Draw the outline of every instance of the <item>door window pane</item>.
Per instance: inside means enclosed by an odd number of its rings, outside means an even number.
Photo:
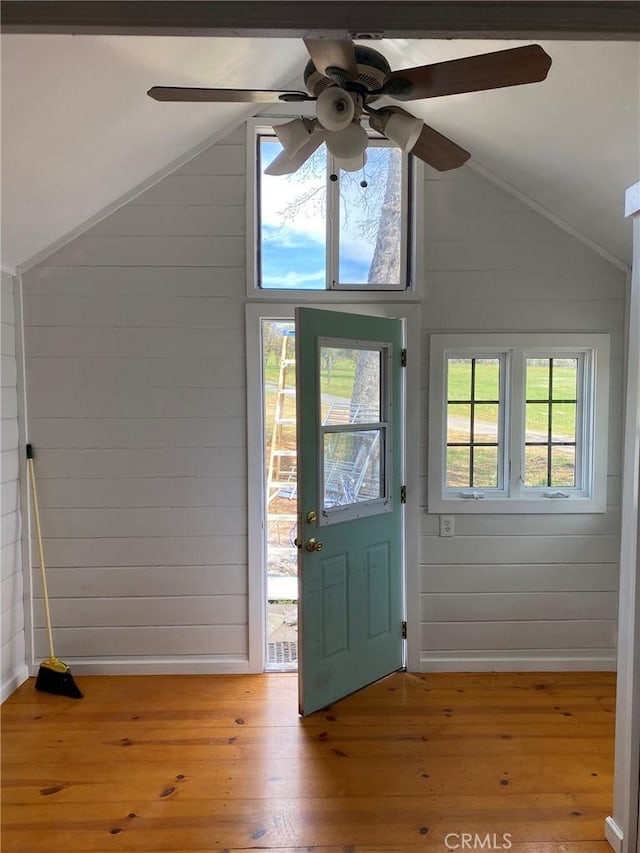
[[[318,357],[319,425],[319,503],[322,509],[321,524],[328,524],[377,513],[390,511],[391,505],[387,499],[389,478],[388,461],[389,439],[387,418],[389,397],[387,361],[389,357],[388,344],[374,344],[351,347],[347,341],[325,337],[319,341]]]
[[[383,430],[353,430],[328,433],[324,434],[323,463],[323,509],[377,499],[384,495],[383,446]]]
[[[320,387],[323,422],[327,424],[374,423],[381,421],[381,354],[380,350],[342,348],[322,345],[320,349]]]

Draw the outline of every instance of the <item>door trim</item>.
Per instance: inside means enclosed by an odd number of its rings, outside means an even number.
[[[417,302],[361,304],[355,303],[333,305],[325,303],[306,306],[327,310],[392,317],[403,320],[408,360],[406,370],[404,404],[405,408],[403,446],[405,454],[403,461],[403,481],[407,487],[408,498],[404,518],[404,572],[407,631],[406,664],[410,671],[419,672],[420,664],[419,546],[420,542],[419,508],[423,500],[419,474],[425,471],[426,451],[420,440],[421,355],[420,350],[421,306]],[[296,303],[266,302],[250,302],[245,305],[247,377],[247,428],[248,612],[248,638],[249,672],[263,673],[265,661],[266,611],[265,607],[264,480],[264,445],[261,439],[264,431],[262,398],[260,319],[293,319]],[[407,464],[406,454],[413,452],[417,455]]]

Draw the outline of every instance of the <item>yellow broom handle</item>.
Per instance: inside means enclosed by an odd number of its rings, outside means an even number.
[[[33,500],[33,504],[39,554],[39,560],[41,573],[46,624],[51,659],[55,657],[54,652],[51,622],[44,556],[39,511],[34,465],[33,457],[29,454],[27,459],[29,471]]]

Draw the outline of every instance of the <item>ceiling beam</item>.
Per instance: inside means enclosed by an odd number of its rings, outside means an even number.
[[[468,38],[594,40],[640,40],[640,4],[635,0],[609,0],[605,2],[570,0],[545,0],[506,2],[442,0],[371,0],[367,3],[326,0],[303,0],[276,2],[269,0],[246,0],[230,2],[205,2],[199,0],[38,0],[2,0],[0,30],[6,33],[31,34],[35,33],[249,37]]]

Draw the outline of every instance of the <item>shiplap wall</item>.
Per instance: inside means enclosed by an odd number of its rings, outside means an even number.
[[[243,128],[196,158],[116,212],[25,275],[25,344],[30,431],[40,478],[40,499],[57,654],[80,671],[242,671],[247,668],[246,417],[244,309],[245,283],[245,137]],[[41,601],[35,600],[35,658],[45,654]]]
[[[611,398],[609,428],[608,505],[606,514],[562,515],[456,514],[454,538],[439,538],[439,516],[427,513],[427,467],[424,449],[420,459],[423,466],[421,564],[421,666],[427,670],[614,668],[618,577],[621,425],[625,295],[625,275],[598,254],[468,166],[445,175],[426,169],[424,226],[427,292],[423,314],[423,413],[428,411],[428,333],[453,332],[605,332],[611,335]]]
[[[4,700],[28,675],[25,656],[25,638],[21,549],[21,524],[19,478],[18,441],[17,366],[16,352],[14,279],[5,273],[1,274],[1,306],[0,323],[1,349],[0,389],[1,416],[0,429],[0,477],[1,485],[0,510],[2,531],[0,556],[1,574],[0,600],[1,610],[1,644],[0,701]]]
[[[189,163],[23,276],[30,438],[36,450],[58,654],[80,671],[245,671],[248,651],[247,598],[246,394],[243,307],[245,299],[245,147],[243,128]],[[420,567],[421,609],[421,666],[426,669],[602,667],[613,666],[617,577],[620,425],[624,275],[588,248],[467,167],[444,176],[428,170],[425,183],[426,294],[423,314],[422,445],[414,450],[423,475]],[[426,432],[429,332],[456,331],[596,331],[612,333],[609,511],[601,516],[456,516],[456,537],[438,538],[438,518],[426,511]],[[35,600],[36,658],[44,654],[41,605]]]

